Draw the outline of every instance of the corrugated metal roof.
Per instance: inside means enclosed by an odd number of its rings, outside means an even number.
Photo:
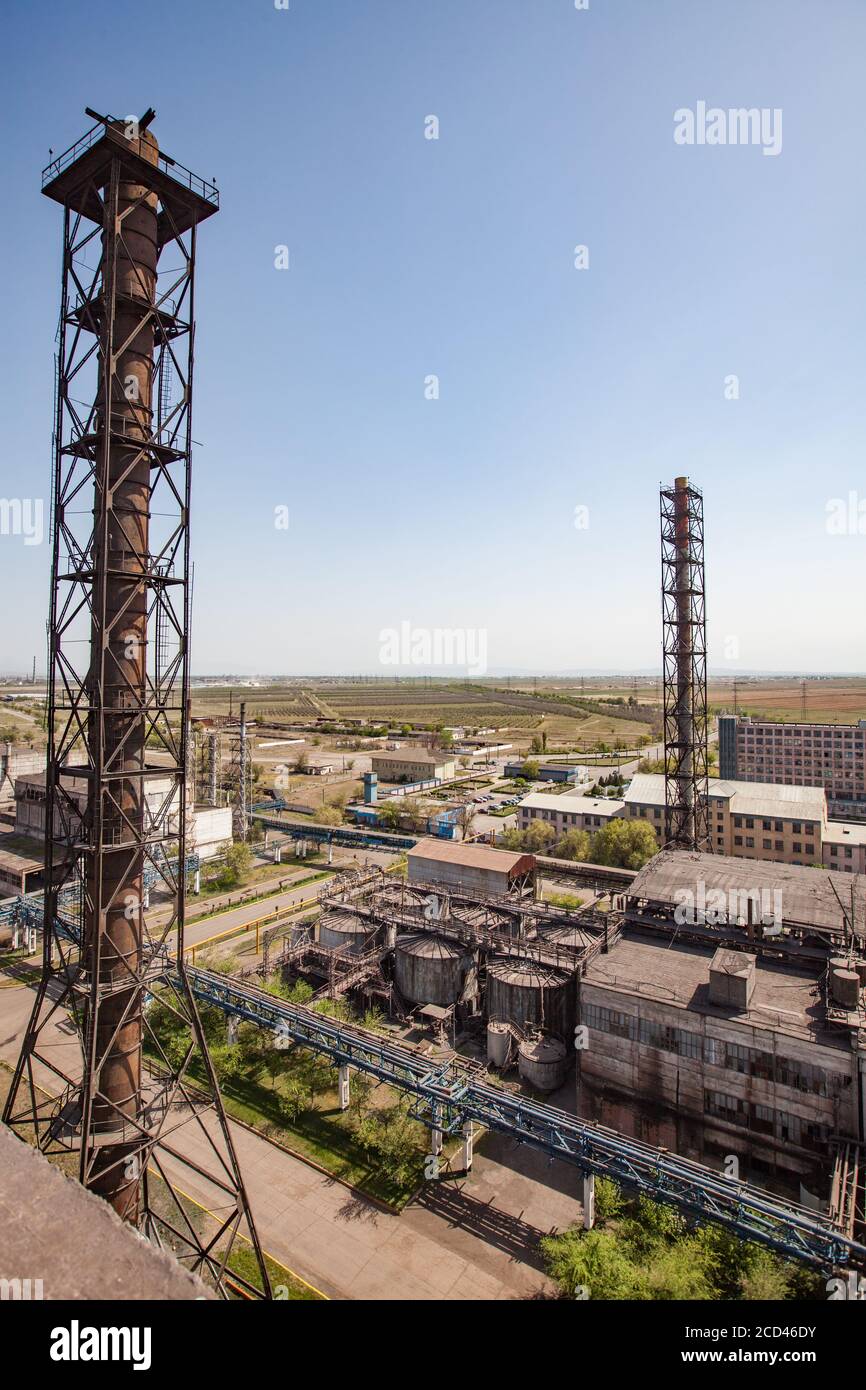
[[[517,871],[534,866],[535,860],[533,855],[507,851],[482,845],[451,843],[433,839],[421,841],[408,852],[408,859],[427,860],[456,864],[500,873]]]
[[[676,850],[665,850],[656,855],[636,876],[628,891],[629,898],[643,899],[672,909],[676,904],[675,892],[686,889],[697,896],[699,883],[706,893],[716,890],[752,893],[782,891],[782,920],[797,925],[840,931],[843,927],[843,908],[850,917],[853,891],[855,929],[862,937],[866,920],[866,877],[859,875],[766,861]]]
[[[453,760],[453,756],[443,755],[438,756],[432,755],[423,747],[410,746],[398,751],[371,751],[372,761],[403,762],[418,763],[428,765],[441,765]]]
[[[794,816],[821,821],[825,814],[825,792],[823,788],[784,784],[748,782],[710,778],[708,784],[708,797],[727,800],[732,813],[768,817],[789,817]],[[662,774],[642,773],[634,776],[625,794],[625,802],[629,804],[665,806],[665,780]]]
[[[594,798],[566,793],[559,795],[544,793],[533,793],[522,799],[517,809],[524,807],[528,809],[551,810],[563,813],[592,814],[602,813],[608,816],[612,816],[621,812],[625,805],[624,801],[612,798]]]

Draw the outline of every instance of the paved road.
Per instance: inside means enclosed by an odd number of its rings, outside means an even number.
[[[333,1298],[371,1300],[508,1300],[530,1298],[553,1291],[541,1268],[537,1245],[541,1235],[580,1219],[577,1175],[563,1166],[552,1167],[544,1156],[518,1149],[498,1136],[485,1136],[470,1179],[430,1183],[400,1216],[385,1213],[358,1194],[232,1122],[232,1131],[263,1248],[307,1281]],[[0,989],[0,1058],[14,1066],[33,999],[32,991],[23,985]],[[180,1189],[209,1210],[216,1211],[221,1201],[216,1190],[192,1168],[170,1159]],[[66,1021],[47,1034],[45,1042],[59,1066],[74,1076],[78,1071],[79,1046]],[[171,1144],[194,1162],[207,1156],[208,1143],[203,1133],[190,1124],[174,1131]],[[56,1078],[40,1066],[36,1079],[47,1090],[56,1090]]]

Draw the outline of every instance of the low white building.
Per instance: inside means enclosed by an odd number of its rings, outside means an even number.
[[[207,860],[216,856],[232,839],[232,810],[231,806],[219,807],[201,806],[195,808],[188,817],[187,828],[187,849],[190,854],[197,854],[201,860]]]

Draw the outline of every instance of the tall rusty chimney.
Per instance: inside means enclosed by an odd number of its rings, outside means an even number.
[[[103,856],[93,858],[84,929],[92,950],[101,934],[98,977],[104,996],[99,1009],[95,1045],[102,1071],[93,1106],[92,1127],[106,1140],[129,1120],[134,1126],[140,1109],[142,1033],[141,1000],[134,985],[142,964],[144,846],[147,838],[147,783],[145,777],[149,581],[152,564],[149,546],[151,463],[146,447],[153,433],[154,331],[158,251],[158,197],[145,182],[131,181],[124,172],[117,179],[116,197],[118,236],[102,230],[104,273],[100,311],[101,354],[97,417],[98,452],[106,452],[105,488],[96,487],[94,513],[95,555],[90,702],[93,743],[99,745],[106,780],[102,786],[91,783],[87,817],[104,845]],[[126,1218],[137,1220],[139,1177],[134,1164],[118,1163],[125,1145],[106,1142],[97,1150],[92,1184]],[[139,156],[156,168],[159,146],[147,130],[134,141]],[[110,123],[123,135],[123,122]]]

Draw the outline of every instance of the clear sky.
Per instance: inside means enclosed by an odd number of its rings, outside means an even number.
[[[157,108],[154,130],[167,152],[220,185],[223,209],[199,233],[193,538],[195,568],[194,673],[380,672],[381,631],[401,625],[484,632],[490,670],[654,669],[660,662],[658,483],[685,472],[705,491],[710,664],[715,670],[864,670],[866,515],[858,535],[856,503],[866,511],[864,86],[864,0],[595,0],[582,12],[569,0],[292,0],[287,11],[268,0],[6,1],[3,115],[2,497],[48,498],[61,210],[38,193],[41,167],[88,128],[84,105],[119,116]],[[0,671],[42,669],[50,548],[0,535]],[[782,150],[770,156],[758,145],[677,145],[674,112],[706,106],[781,109]],[[856,494],[845,534],[828,533],[828,505]],[[274,248],[290,247],[290,270],[274,269]],[[425,377],[439,376],[440,399],[425,400]],[[574,268],[576,245],[589,247],[589,269]],[[429,115],[439,118],[439,140],[424,138]],[[289,529],[274,526],[278,506],[289,507]],[[725,399],[728,377],[739,378],[739,399]]]

